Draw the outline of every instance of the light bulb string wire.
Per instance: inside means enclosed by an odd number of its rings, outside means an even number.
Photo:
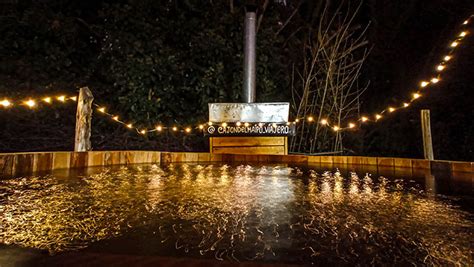
[[[372,117],[366,116],[361,116],[353,121],[355,122],[349,122],[347,127],[341,127],[341,125],[330,124],[329,119],[323,117],[316,119],[311,115],[295,118],[295,121],[302,121],[305,123],[319,122],[324,125],[332,128],[337,131],[354,130],[358,129],[364,123],[374,123],[380,121],[386,113],[393,113],[401,109],[405,109],[424,95],[424,92],[429,88],[442,81],[441,74],[447,67],[449,62],[454,56],[456,50],[462,43],[462,42],[469,33],[467,28],[474,16],[474,14],[468,17],[461,25],[461,32],[456,35],[453,41],[450,41],[448,48],[448,52],[444,55],[439,63],[435,67],[436,74],[435,74],[428,80],[421,81],[416,91],[412,95],[410,100],[396,106],[390,106],[377,113]],[[359,123],[359,127],[354,126],[356,122]]]
[[[462,30],[450,44],[448,53],[442,59],[435,68],[437,73],[429,80],[425,80],[421,81],[415,93],[413,93],[411,99],[400,105],[394,106],[390,106],[377,113],[372,117],[368,116],[361,116],[352,122],[348,122],[346,127],[343,127],[339,124],[334,124],[327,118],[322,117],[316,119],[311,115],[294,118],[293,122],[288,122],[295,124],[302,122],[303,125],[308,124],[318,123],[331,128],[336,132],[360,129],[362,124],[367,123],[374,123],[379,121],[388,113],[393,113],[399,110],[408,108],[413,103],[423,96],[425,90],[443,80],[441,74],[447,67],[449,62],[454,56],[454,52],[461,44],[464,39],[469,33],[466,28],[470,23],[474,16],[473,14],[461,24]],[[93,105],[99,113],[109,117],[115,122],[123,125],[128,128],[133,129],[138,133],[144,135],[148,133],[160,132],[164,130],[170,130],[174,132],[179,132],[190,133],[196,129],[203,130],[206,126],[212,124],[212,122],[205,122],[192,126],[184,126],[180,125],[170,126],[164,126],[160,124],[153,128],[139,127],[135,127],[133,123],[128,123],[115,114],[108,112],[104,105],[93,103]],[[77,96],[69,96],[61,95],[56,97],[48,96],[40,98],[28,98],[22,101],[12,101],[6,98],[0,98],[0,107],[7,108],[20,105],[28,107],[32,109],[37,107],[39,103],[53,104],[53,102],[66,102],[69,100],[77,101]],[[245,123],[246,127],[254,125],[262,126],[261,123],[252,123],[238,122],[237,126],[241,123]],[[214,122],[214,123],[227,125],[229,123]]]

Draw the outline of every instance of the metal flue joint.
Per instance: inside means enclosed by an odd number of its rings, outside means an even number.
[[[256,13],[256,8],[255,1],[247,1],[246,8],[246,13],[244,26],[245,30],[244,35],[244,78],[243,93],[243,97],[242,101],[246,103],[252,103],[256,101],[256,22],[257,18]]]

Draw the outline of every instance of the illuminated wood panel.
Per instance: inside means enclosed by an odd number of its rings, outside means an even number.
[[[421,159],[389,158],[382,157],[336,156],[321,156],[287,155],[287,140],[282,137],[213,137],[210,144],[219,144],[210,148],[213,153],[142,151],[102,151],[80,152],[44,152],[22,153],[0,153],[0,179],[30,175],[35,173],[60,169],[81,168],[100,166],[155,163],[160,164],[190,162],[256,162],[279,163],[316,164],[323,166],[338,167],[360,165],[367,171],[373,167],[375,171],[391,174],[423,175],[427,170],[440,170],[462,176],[465,180],[474,182],[474,162],[432,161]],[[224,138],[228,140],[220,140],[216,138]]]
[[[213,154],[239,154],[262,155],[288,155],[287,137],[282,137],[277,137],[210,137],[210,152]]]

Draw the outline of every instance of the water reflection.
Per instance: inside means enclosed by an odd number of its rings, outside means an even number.
[[[170,164],[166,166],[153,165],[107,169],[93,174],[65,179],[49,176],[0,181],[0,243],[50,250],[51,253],[88,248],[98,251],[115,242],[118,247],[126,247],[128,253],[134,253],[131,243],[150,244],[135,253],[183,255],[241,261],[254,260],[296,263],[397,264],[472,265],[470,241],[474,240],[472,214],[453,205],[449,199],[436,197],[425,192],[424,186],[411,180],[390,180],[384,177],[359,176],[354,172],[345,177],[339,172],[318,172],[314,170],[280,165],[264,166],[250,166]],[[106,245],[100,240],[108,240]]]

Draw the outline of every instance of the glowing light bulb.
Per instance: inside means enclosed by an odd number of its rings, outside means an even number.
[[[244,124],[245,127],[248,127],[249,125],[248,121],[247,123],[246,121]]]
[[[225,123],[222,123],[222,127],[227,127],[227,123],[223,122]]]
[[[158,125],[160,126],[156,126],[156,130],[160,132],[162,131],[162,126]]]
[[[212,122],[208,122],[208,125],[211,126],[214,124]]]
[[[62,95],[60,97],[59,95],[56,99],[61,102],[65,102],[66,98],[66,96]]]
[[[421,83],[420,81],[420,85],[421,87],[425,87],[430,83],[426,81],[422,81]]]
[[[77,97],[75,96],[68,98],[72,100],[74,101],[77,101]]]
[[[191,128],[186,128],[185,131],[186,133],[190,133],[191,132]]]
[[[445,68],[445,66],[440,64],[441,65],[439,65],[436,67],[437,71],[443,71]]]
[[[105,108],[103,107],[99,108],[97,110],[102,113],[105,113]]]
[[[128,128],[132,128],[133,126],[133,124],[129,123],[131,124],[127,124],[126,127]]]
[[[112,119],[116,121],[120,120],[119,119],[119,117],[117,116],[113,116]]]
[[[205,127],[203,125],[199,125],[199,129],[203,130],[202,129]]]
[[[146,133],[146,129],[145,131],[144,129],[140,131],[140,134],[145,135]]]
[[[310,116],[307,118],[308,122],[313,122],[314,120],[315,119],[311,116]]]
[[[368,118],[364,116],[365,117],[361,117],[361,121],[364,122],[368,121]]]
[[[340,127],[336,126],[335,127],[334,125],[333,130],[337,132],[338,130],[339,132]]]
[[[375,115],[376,120],[378,120],[382,118],[382,115],[378,114]]]
[[[443,58],[445,62],[446,61],[449,61],[452,57],[453,56],[447,55]]]
[[[410,105],[407,103],[403,103],[403,104],[404,107],[408,107]]]
[[[389,112],[394,112],[395,110],[395,108],[391,107],[388,108]]]
[[[289,125],[287,126],[291,125],[291,122],[286,122],[286,125]]]
[[[258,123],[259,128],[260,127],[263,127],[264,125],[264,123]]]
[[[178,130],[177,127],[172,127],[173,132],[174,131],[177,131]]]
[[[299,121],[299,119],[295,119],[295,122],[298,123]]]
[[[237,126],[241,126],[241,122],[237,122],[236,125]]]
[[[469,22],[469,20],[465,20],[463,23],[463,25],[467,25]]]
[[[51,97],[46,97],[42,99],[43,101],[47,103],[51,103],[52,100]]]
[[[468,34],[466,33],[468,32],[464,31],[460,33],[459,36],[460,37],[464,37]]]
[[[36,106],[36,102],[34,100],[30,99],[26,101],[25,100],[24,104],[31,108],[34,108]]]
[[[421,97],[421,95],[417,93],[414,93],[413,96],[414,99],[417,99]]]
[[[450,46],[454,48],[455,47],[457,47],[459,43],[457,41],[453,41],[455,42],[452,42]]]
[[[431,79],[431,82],[434,83],[434,84],[439,82],[439,78],[434,77],[434,78]]]
[[[272,123],[273,128],[274,127],[277,127],[277,124],[276,123]]]
[[[348,126],[350,128],[354,128],[356,125],[353,123],[349,123]]]
[[[0,101],[0,105],[4,107],[5,108],[10,107],[12,105],[10,101],[6,99],[4,99]]]
[[[327,125],[328,124],[328,120],[327,119],[323,119],[319,122],[323,125]]]

